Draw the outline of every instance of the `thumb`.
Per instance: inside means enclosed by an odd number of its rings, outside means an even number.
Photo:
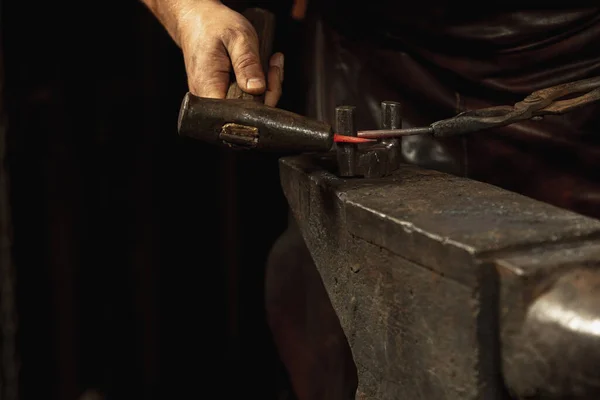
[[[238,86],[243,90],[251,94],[256,95],[262,94],[266,89],[266,85],[264,73],[260,62],[259,53],[258,37],[255,31],[239,30],[229,38],[223,41],[228,51],[236,78]]]

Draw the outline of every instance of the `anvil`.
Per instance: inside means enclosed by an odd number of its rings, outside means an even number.
[[[340,178],[334,154],[286,157],[280,160],[281,183],[298,228],[318,271],[352,353],[358,374],[358,399],[392,400],[483,399],[535,398],[552,399],[599,399],[600,395],[600,221],[596,220],[482,182],[403,164],[387,176],[370,179]],[[305,327],[306,332],[317,331],[319,322],[314,320]]]

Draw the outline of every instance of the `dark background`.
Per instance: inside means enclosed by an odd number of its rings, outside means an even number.
[[[13,0],[3,2],[2,22],[9,146],[8,150],[14,230],[22,399],[76,399],[85,389],[94,388],[106,394],[107,399],[200,398],[275,398],[286,378],[270,338],[263,311],[264,262],[272,244],[286,226],[287,206],[279,186],[277,155],[234,154],[177,137],[176,122],[180,102],[187,89],[182,55],[160,24],[140,2],[132,0],[67,3],[50,1],[33,3]],[[301,28],[288,17],[291,4],[284,2],[262,4],[278,14],[275,50],[286,53],[286,77],[293,76],[300,42],[295,39]],[[287,79],[280,107],[301,112],[304,83],[298,79]]]

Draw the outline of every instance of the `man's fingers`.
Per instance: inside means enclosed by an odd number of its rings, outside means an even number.
[[[268,87],[265,96],[265,104],[269,106],[275,107],[280,99],[282,92],[282,85],[284,74],[284,57],[282,53],[275,53],[270,60],[268,75]]]
[[[263,93],[266,88],[265,77],[260,63],[259,52],[258,37],[251,25],[244,29],[239,29],[234,31],[230,31],[224,38],[223,42],[228,50],[231,61],[238,85],[241,89],[251,94],[258,95]]]

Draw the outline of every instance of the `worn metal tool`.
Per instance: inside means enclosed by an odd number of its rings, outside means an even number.
[[[491,128],[501,127],[529,119],[541,118],[545,115],[558,115],[566,113],[600,100],[600,76],[587,79],[563,84],[533,92],[522,101],[517,103],[513,106],[499,106],[463,112],[451,118],[435,122],[431,126],[396,130],[379,130],[359,131],[357,136],[365,138],[392,138],[423,134],[431,134],[436,137],[446,137],[466,134]],[[582,94],[577,97],[566,98],[577,94]]]
[[[287,152],[311,152],[328,151],[332,148],[334,141],[334,134],[331,126],[324,122],[313,120],[285,110],[267,106],[258,102],[230,99],[226,100],[203,98],[188,93],[183,100],[179,117],[178,130],[180,135],[219,145],[240,149],[254,149],[264,151]]]

